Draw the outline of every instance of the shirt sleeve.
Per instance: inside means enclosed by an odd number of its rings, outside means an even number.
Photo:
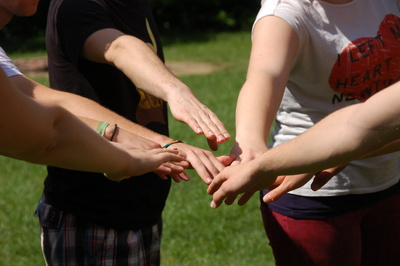
[[[263,17],[271,15],[274,15],[275,10],[277,6],[280,1],[278,0],[262,0],[261,3],[261,7],[258,13],[254,23],[253,25],[253,29],[254,31],[254,26],[258,21],[260,19]]]
[[[12,61],[7,55],[4,50],[0,47],[0,66],[7,76],[9,77],[17,75],[23,75],[20,71],[14,64]]]
[[[106,7],[95,1],[87,0],[82,0],[80,1],[64,1],[62,5],[60,6],[57,14],[56,25],[58,36],[63,46],[64,51],[72,62],[76,64],[78,60],[85,42],[88,37],[97,31],[107,28],[111,28],[118,29],[111,20]]]

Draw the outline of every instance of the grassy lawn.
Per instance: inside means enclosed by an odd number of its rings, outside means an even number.
[[[236,205],[222,206],[216,210],[209,208],[211,197],[206,194],[206,186],[193,170],[188,172],[192,177],[191,181],[178,184],[174,183],[164,213],[164,231],[162,245],[162,265],[275,265],[262,225],[261,217],[258,209],[259,203],[257,196],[253,197],[249,203],[242,207]],[[200,100],[214,111],[226,125],[234,140],[234,115],[237,96],[245,78],[250,46],[250,33],[223,33],[214,35],[212,34],[184,39],[172,39],[164,40],[165,57],[167,61],[192,61],[212,63],[221,67],[218,71],[205,75],[181,76],[182,80],[191,87]],[[40,249],[39,229],[37,220],[33,215],[37,201],[40,197],[45,173],[45,167],[29,164],[0,156],[0,247],[0,265],[44,265]],[[195,135],[187,125],[177,122],[170,116],[171,137],[178,139],[183,139],[191,144],[207,149],[207,145],[204,137]],[[233,143],[233,140],[221,145],[216,155],[228,154]],[[41,79],[40,82],[47,83],[47,79]],[[22,55],[12,55],[13,59]]]

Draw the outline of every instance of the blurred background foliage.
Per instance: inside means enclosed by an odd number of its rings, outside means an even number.
[[[154,15],[159,27],[160,35],[176,36],[201,32],[209,32],[246,31],[250,30],[255,17],[260,6],[260,0],[202,0],[198,1],[176,0],[149,0],[152,6]],[[0,32],[0,45],[9,52],[13,52],[18,47],[18,52],[23,52],[35,50],[43,50],[43,44],[47,13],[50,0],[40,1],[37,13],[32,17],[14,17],[10,23]]]

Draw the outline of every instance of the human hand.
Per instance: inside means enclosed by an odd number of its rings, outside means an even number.
[[[250,143],[242,143],[240,144],[236,141],[233,146],[231,150],[230,154],[235,156],[235,161],[230,165],[235,165],[248,162],[259,156],[268,150],[268,149],[265,143],[258,143],[254,141]]]
[[[184,170],[188,168],[190,166],[188,162],[186,161],[182,161],[180,162],[168,162],[164,163],[158,168],[154,171],[161,179],[168,179],[168,174],[171,178],[171,179],[178,183],[183,180],[184,181],[189,181],[190,177],[185,174]]]
[[[117,142],[124,145],[124,146],[129,147],[140,149],[149,150],[159,148],[161,148],[161,145],[155,142],[128,131],[121,128],[119,128],[113,139],[113,141]],[[189,163],[186,161],[182,161],[180,162],[168,162],[164,163],[154,171],[159,177],[163,179],[168,179],[167,175],[171,175],[176,182],[178,182],[181,180],[189,180],[189,178],[183,174],[184,170],[189,167]],[[174,178],[179,174],[179,180]]]
[[[182,143],[177,143],[172,146],[179,150],[179,154],[185,157],[185,160],[190,163],[190,167],[194,169],[200,177],[206,184],[210,184],[213,178],[225,168],[226,166],[231,164],[235,157],[231,155],[216,157],[212,152],[186,144]],[[173,180],[177,182],[181,180],[189,180],[190,178],[186,173],[182,173],[177,175],[173,174],[170,175]]]
[[[169,98],[168,99],[168,104],[170,108],[172,116],[179,121],[188,124],[197,135],[205,134],[209,147],[214,151],[218,150],[218,145],[230,139],[230,135],[223,124],[219,119],[216,114],[212,112],[209,108],[200,102],[195,96],[190,89],[185,90],[181,90],[180,93],[176,93]]]
[[[314,177],[313,181],[311,184],[311,188],[314,192],[319,189],[324,185],[334,176],[338,173],[342,171],[347,165],[343,165],[324,170],[315,174],[303,174],[287,176],[279,176],[273,186],[269,187],[270,191],[263,197],[263,201],[266,203],[274,202],[280,198],[288,192],[298,188],[302,186],[307,183],[310,179]]]
[[[340,165],[342,166],[333,167],[317,173],[315,173],[315,176],[311,185],[311,189],[314,191],[316,191],[322,187],[334,176],[340,172],[345,168],[348,166],[346,165]]]
[[[127,152],[130,156],[127,161],[125,167],[116,173],[105,173],[106,177],[114,181],[120,181],[128,178],[132,176],[136,176],[144,174],[149,172],[156,171],[166,171],[167,166],[162,166],[162,164],[169,162],[180,162],[184,161],[184,157],[178,154],[179,152],[178,150],[174,149],[167,150],[167,149],[160,148],[149,150],[133,149],[129,147],[122,145],[118,143],[113,143],[113,145]]]
[[[308,182],[314,175],[312,174],[297,174],[299,175],[281,176],[277,177],[277,178],[273,185],[269,187],[264,187],[263,189],[269,188],[267,189],[271,190],[263,197],[263,201],[266,203],[274,202],[280,198],[285,194],[290,191],[298,188],[302,186]]]
[[[217,175],[207,189],[208,194],[213,195],[213,199],[210,205],[213,208],[218,208],[224,201],[226,205],[231,205],[236,199],[238,195],[243,193],[238,202],[239,205],[244,205],[252,196],[256,192],[262,189],[270,187],[274,182],[276,178],[275,176],[269,177],[258,171],[256,171],[257,165],[255,161],[250,161],[250,162],[238,164],[233,166],[226,167],[221,173]]]

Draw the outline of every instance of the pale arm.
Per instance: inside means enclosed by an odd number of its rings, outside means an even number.
[[[297,138],[285,144],[271,150],[271,154],[266,158],[260,157],[261,169],[269,169],[268,172],[275,171],[283,174],[298,173],[307,171],[314,172],[337,165],[347,163],[353,160],[379,155],[399,150],[400,126],[400,107],[398,103],[400,96],[400,83],[396,83],[390,87],[378,93],[365,102],[342,109],[333,113],[318,123],[313,127]],[[298,153],[293,153],[298,149],[308,156],[302,156]],[[284,156],[288,156],[286,162],[277,162]],[[272,159],[273,155],[276,159]]]
[[[303,134],[293,140],[269,150],[261,156],[246,164],[228,168],[215,178],[208,190],[210,194],[214,194],[213,198],[212,207],[218,207],[225,199],[231,204],[238,194],[245,193],[239,203],[243,204],[258,190],[268,188],[274,183],[277,176],[320,171],[329,167],[345,164],[353,160],[384,154],[400,150],[399,140],[400,136],[400,107],[398,103],[400,96],[400,83],[396,83],[385,90],[378,93],[364,103],[355,105],[336,111],[322,120]],[[312,177],[291,180],[288,176],[289,181],[270,192],[264,197],[264,201],[272,201],[289,191],[299,187]]]
[[[84,119],[86,118],[98,121],[104,121],[109,123],[118,124],[119,127],[153,142],[148,148],[152,148],[161,147],[160,143],[166,143],[172,140],[171,138],[157,133],[130,121],[121,116],[89,99],[70,93],[53,90],[30,79],[25,76],[20,75],[16,76],[12,76],[10,79],[17,88],[34,99],[41,100],[54,104],[59,105],[76,115]],[[91,128],[96,129],[97,125],[96,123],[90,123]],[[129,136],[125,136],[125,140],[129,138]],[[121,137],[118,134],[116,138]],[[123,131],[117,132],[122,133]]]
[[[167,161],[181,161],[182,157],[170,152],[163,150],[146,151],[127,149],[118,144],[114,145],[104,139],[63,108],[45,103],[34,101],[17,90],[2,71],[0,71],[0,105],[2,109],[0,113],[0,153],[6,156],[35,163],[52,165],[71,169],[87,171],[104,172],[118,180],[126,176],[137,175],[154,170]]]
[[[247,76],[246,80],[241,90],[238,100],[236,110],[236,142],[231,152],[236,155],[238,161],[246,162],[254,158],[267,150],[266,141],[282,98],[285,87],[292,62],[297,52],[298,41],[295,33],[287,22],[279,18],[271,16],[267,16],[259,20],[256,24],[254,30],[252,47]]]
[[[104,121],[112,124],[117,124],[123,130],[119,130],[114,140],[130,146],[146,149],[150,149],[159,147],[173,140],[166,136],[157,133],[130,121],[106,108],[89,99],[73,94],[50,89],[24,76],[19,75],[10,78],[13,84],[24,93],[38,100],[42,100],[50,103],[60,105],[79,117],[94,129],[97,127],[96,121]],[[194,168],[202,179],[208,184],[225,166],[225,164],[230,164],[230,160],[226,160],[226,157],[216,158],[211,152],[185,144],[173,144],[170,149],[178,148],[181,155],[186,156],[186,162],[180,163],[177,168],[173,165],[169,165],[172,170],[176,169],[180,174],[175,175],[171,175],[175,181],[184,180],[190,180],[189,176],[182,172],[180,167],[188,168],[187,161]],[[141,137],[139,140],[137,136]]]

